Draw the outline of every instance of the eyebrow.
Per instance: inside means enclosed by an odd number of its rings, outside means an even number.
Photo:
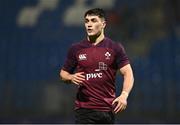
[[[88,19],[89,18],[85,18],[85,20],[93,20],[98,18],[93,18],[95,17]]]

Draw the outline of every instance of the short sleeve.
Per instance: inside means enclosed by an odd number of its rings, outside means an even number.
[[[130,63],[130,62],[124,48],[122,44],[120,43],[119,42],[116,46],[116,50],[115,48],[116,52],[116,63],[119,69],[120,68],[121,68],[126,65]]]
[[[71,46],[68,51],[66,59],[64,64],[62,68],[62,69],[70,73],[73,73],[77,65],[76,53],[75,48],[74,46]]]

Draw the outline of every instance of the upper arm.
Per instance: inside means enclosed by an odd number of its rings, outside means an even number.
[[[64,65],[63,64],[62,70],[67,72],[72,73],[75,69],[77,64],[76,53],[75,47],[72,46],[68,51],[68,52]]]
[[[121,46],[123,45],[119,43],[117,44],[116,44],[115,48],[116,56],[116,60],[117,68],[120,69],[128,64],[130,64],[130,62],[127,55],[125,50],[123,46]]]
[[[130,64],[128,64],[126,65],[121,68],[120,69],[120,73],[123,75],[129,74],[133,74],[132,68]]]

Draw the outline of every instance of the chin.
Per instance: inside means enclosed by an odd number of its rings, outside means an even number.
[[[94,37],[96,35],[87,35],[90,37]]]
[[[97,36],[97,34],[93,33],[89,33],[88,36],[94,37],[92,36]]]
[[[97,34],[88,33],[88,36],[95,36]]]

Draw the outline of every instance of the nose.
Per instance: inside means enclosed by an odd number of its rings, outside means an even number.
[[[88,24],[88,28],[91,28],[93,26],[89,25]]]
[[[88,28],[92,27],[92,26],[89,22],[87,26],[89,27]]]
[[[88,22],[87,25],[88,28],[92,27],[92,23],[90,22]]]

